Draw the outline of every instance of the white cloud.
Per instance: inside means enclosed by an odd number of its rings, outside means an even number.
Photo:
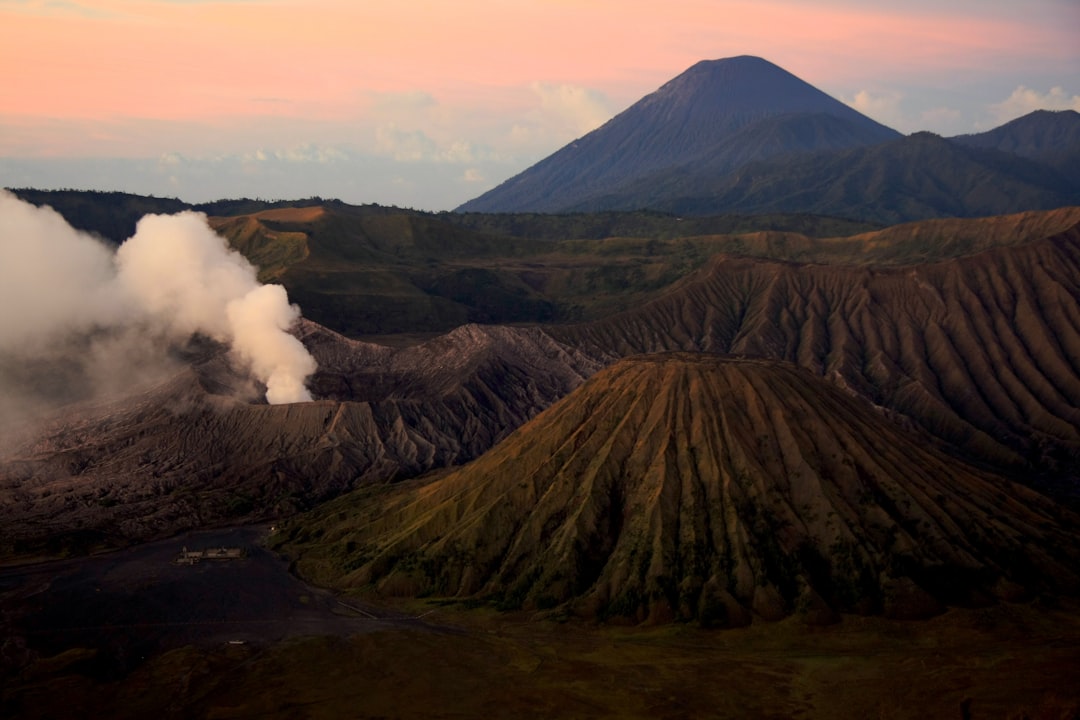
[[[1080,95],[1069,95],[1059,86],[1052,87],[1046,94],[1022,85],[1017,87],[1007,99],[999,103],[991,105],[989,109],[999,124],[1007,122],[1037,110],[1073,110],[1080,111]]]
[[[455,164],[467,164],[475,161],[475,156],[473,146],[470,142],[463,140],[457,140],[450,142],[446,147],[441,147],[436,155],[430,159],[440,162],[445,162]]]
[[[290,147],[273,149],[259,148],[244,153],[208,153],[189,157],[178,152],[167,152],[160,155],[157,161],[159,169],[188,165],[238,161],[249,164],[254,163],[263,164],[272,162],[298,164],[328,164],[348,159],[350,153],[339,147],[318,145],[311,143],[302,143]]]
[[[486,181],[486,179],[482,171],[477,168],[467,168],[463,174],[462,179],[464,182],[471,183],[482,183]]]
[[[177,166],[182,164],[185,162],[185,158],[180,153],[172,152],[168,152],[160,155],[158,161],[159,167],[165,168],[171,166]]]
[[[542,110],[570,127],[579,137],[599,127],[612,117],[612,112],[607,99],[602,93],[578,86],[565,84],[550,84],[537,82],[532,84],[531,89],[540,99]]]
[[[438,100],[429,92],[417,90],[408,92],[374,92],[366,94],[372,100],[372,106],[375,111],[393,114],[404,112],[412,113],[428,111],[438,106]]]
[[[376,150],[377,154],[391,157],[400,162],[418,162],[431,157],[437,153],[437,144],[423,132],[418,130],[406,130],[393,123],[381,126],[376,129]]]
[[[391,122],[376,129],[376,155],[391,157],[400,162],[428,162],[452,164],[469,164],[493,159],[493,153],[488,149],[466,140],[458,139],[443,143],[439,143],[421,130],[406,130]]]
[[[840,97],[845,103],[862,113],[883,124],[906,134],[927,130],[945,136],[971,131],[969,121],[960,110],[945,104],[929,106],[920,104],[917,98],[900,91],[886,91],[877,93],[866,90],[859,90],[852,98]]]
[[[14,187],[106,189],[165,197],[176,197],[189,202],[204,202],[228,198],[296,199],[320,196],[357,204],[372,203],[436,210],[452,209],[483,191],[494,180],[500,180],[518,169],[501,160],[488,158],[482,152],[474,164],[431,160],[401,162],[390,156],[342,148],[348,156],[337,162],[290,162],[276,158],[272,151],[263,151],[269,158],[262,163],[245,154],[195,155],[175,155],[163,164],[157,157],[148,159],[128,158],[0,158],[0,187]],[[484,179],[466,183],[463,177],[469,168]]]
[[[888,126],[899,129],[907,124],[901,106],[904,97],[902,93],[896,92],[888,92],[876,95],[866,90],[859,90],[852,99],[840,98],[848,105],[871,118]]]
[[[963,114],[958,110],[948,107],[935,107],[922,111],[921,118],[925,126],[930,127],[939,127],[953,125],[961,121]]]
[[[348,155],[338,148],[321,146],[307,143],[286,149],[274,151],[274,157],[282,161],[298,163],[331,163],[345,159]]]

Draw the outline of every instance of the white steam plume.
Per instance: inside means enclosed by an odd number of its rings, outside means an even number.
[[[198,331],[229,344],[250,366],[254,376],[268,386],[267,401],[273,404],[312,400],[303,381],[316,370],[315,361],[297,339],[286,332],[299,319],[299,310],[289,303],[283,286],[258,284],[255,268],[208,227],[205,216],[191,211],[169,216],[147,215],[138,222],[135,235],[120,247],[116,257],[121,287],[149,313],[169,324],[169,330],[181,337]]]
[[[311,400],[311,396],[304,384],[305,379],[316,370],[315,361],[300,341],[286,332],[297,320],[299,313],[295,306],[289,304],[285,289],[279,285],[262,285],[227,303],[226,312],[232,333],[232,346],[250,364],[253,374],[267,385],[266,400],[272,404],[277,404]]]
[[[125,306],[117,291],[112,253],[104,244],[70,227],[59,214],[48,208],[37,208],[0,189],[0,352],[17,352],[21,355],[41,353],[69,333],[85,331],[105,319],[112,325],[123,316]]]
[[[191,211],[172,216],[147,216],[138,222],[136,233],[115,253],[91,236],[74,230],[51,208],[37,208],[0,189],[0,414],[26,390],[17,384],[28,368],[43,364],[61,369],[77,366],[86,379],[112,374],[111,389],[116,390],[116,378],[133,379],[147,358],[163,341],[182,342],[198,331],[230,345],[235,355],[250,367],[252,374],[267,386],[267,400],[273,404],[311,400],[304,382],[316,369],[315,361],[288,330],[300,316],[281,286],[258,284],[255,268],[209,228],[205,216]]]

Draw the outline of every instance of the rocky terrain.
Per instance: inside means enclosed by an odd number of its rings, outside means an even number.
[[[224,200],[201,204],[121,193],[20,190],[17,195],[60,214],[14,202],[4,215],[9,301],[0,367],[0,717],[478,717],[1080,717],[1080,549],[1080,113],[1039,111],[976,136],[899,135],[759,57],[700,62],[600,127],[451,214],[323,200]]]
[[[3,555],[88,550],[169,535],[184,529],[288,515],[360,485],[387,482],[473,459],[577,385],[600,365],[536,330],[468,326],[422,345],[398,350],[350,340],[308,322],[299,331],[321,368],[310,381],[317,402],[267,406],[245,375],[235,369],[222,348],[208,345],[195,355],[189,368],[145,391],[104,403],[73,405],[34,432],[0,461],[0,515],[4,522]]]

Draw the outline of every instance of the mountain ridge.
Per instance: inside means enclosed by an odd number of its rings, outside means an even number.
[[[259,395],[221,356],[184,355],[195,368],[159,391],[159,401],[130,396],[105,413],[70,407],[35,449],[5,455],[0,463],[0,504],[17,523],[24,548],[61,527],[104,530],[123,520],[123,542],[210,522],[265,518],[294,511],[358,485],[407,479],[476,457],[602,367],[632,354],[678,350],[736,353],[792,362],[878,407],[891,422],[920,429],[943,450],[1053,492],[1056,497],[1075,499],[1080,459],[1079,277],[1080,207],[975,220],[931,220],[840,238],[816,238],[775,231],[689,238],[609,238],[601,241],[539,242],[554,255],[503,257],[502,240],[488,235],[445,249],[456,236],[434,221],[375,208],[360,221],[334,204],[261,210],[257,216],[221,220],[243,229],[257,221],[259,232],[245,236],[245,251],[279,259],[289,248],[307,248],[320,272],[343,258],[368,270],[376,259],[446,263],[451,277],[474,283],[441,291],[484,290],[492,276],[468,278],[473,256],[540,292],[563,292],[572,280],[583,293],[611,292],[627,300],[627,281],[654,289],[582,323],[528,327],[468,325],[422,343],[414,336],[391,347],[353,340],[305,321],[298,335],[320,363],[309,387],[320,400],[306,409],[267,409],[249,398]],[[203,452],[190,443],[199,432],[209,435]],[[379,287],[391,302],[395,287]],[[268,472],[276,480],[262,492]],[[229,479],[233,492],[214,479]]]
[[[626,195],[594,199],[595,205],[580,203],[570,208],[578,211],[603,210],[644,204],[658,211],[693,214],[712,212],[721,207],[739,213],[813,212],[826,215],[854,217],[887,225],[919,219],[997,215],[1030,210],[1048,210],[1080,202],[1080,195],[1061,173],[1035,160],[991,147],[961,145],[933,133],[921,132],[875,145],[794,155],[748,163],[728,175],[695,169],[644,177],[625,189]]]
[[[986,132],[956,136],[949,139],[962,145],[995,149],[1044,163],[1066,177],[1076,188],[1080,188],[1080,113],[1074,110],[1051,111],[1047,110],[1037,110]]]

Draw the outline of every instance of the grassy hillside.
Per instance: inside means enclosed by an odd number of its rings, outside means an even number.
[[[884,227],[813,215],[735,215],[688,217],[642,212],[555,215],[527,214],[428,213],[370,205],[358,206],[316,198],[287,202],[233,200],[193,206],[174,200],[115,193],[26,191],[18,191],[30,201],[51,205],[77,225],[119,243],[133,232],[135,220],[144,212],[172,212],[189,208],[209,213],[213,227],[259,268],[262,281],[282,283],[307,317],[349,336],[364,337],[443,332],[466,323],[557,323],[599,319],[635,307],[666,292],[719,253],[816,264],[900,265],[941,260],[1049,236],[1080,222],[1080,209],[1071,208],[973,220],[935,220]]]
[[[478,231],[497,235],[554,241],[570,239],[586,239],[599,240],[611,237],[641,237],[664,240],[703,235],[736,234],[760,231],[789,232],[815,237],[838,237],[878,229],[878,225],[841,218],[804,214],[751,215],[729,214],[709,216],[682,216],[642,210],[638,211],[555,214],[533,213],[441,213],[438,218]]]
[[[262,279],[282,283],[309,318],[353,337],[444,331],[465,323],[552,323],[598,319],[636,306],[664,292],[701,267],[714,255],[726,254],[825,264],[900,264],[943,259],[1046,236],[1080,222],[1080,210],[1031,213],[990,220],[930,221],[880,230],[841,221],[805,216],[737,217],[687,220],[644,213],[557,216],[428,214],[329,204],[315,207],[267,210],[251,215],[212,219],[212,225],[261,268]],[[722,227],[756,227],[758,231],[718,232]],[[851,234],[819,236],[832,229]],[[796,232],[796,226],[815,233]]]

